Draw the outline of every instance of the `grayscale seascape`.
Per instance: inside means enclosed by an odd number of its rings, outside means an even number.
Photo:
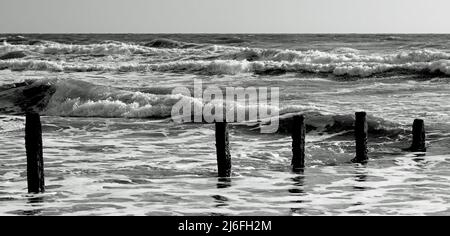
[[[34,34],[2,34],[0,42],[0,215],[450,215],[450,35],[278,34]],[[233,87],[279,87],[279,117],[291,114],[304,114],[308,130],[306,141],[306,167],[303,173],[293,172],[290,167],[292,155],[290,135],[282,130],[272,134],[262,134],[247,124],[235,124],[230,126],[230,142],[232,161],[232,178],[218,179],[213,123],[174,123],[171,118],[171,107],[180,100],[180,95],[171,94],[175,87],[194,88],[194,79],[201,80],[204,86]],[[45,167],[46,193],[34,195],[27,194],[25,142],[24,137],[25,119],[22,112],[27,109],[40,111],[42,123]],[[369,163],[365,165],[350,163],[354,155],[354,113],[358,111],[367,111],[369,128]],[[427,154],[412,153],[401,150],[411,145],[411,126],[415,118],[423,119],[427,125]]]

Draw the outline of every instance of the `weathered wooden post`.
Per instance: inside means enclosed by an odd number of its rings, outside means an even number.
[[[45,192],[44,169],[43,153],[42,136],[42,130],[40,118],[39,114],[34,112],[29,112],[26,114],[25,137],[25,142],[27,158],[27,171],[28,193],[41,193]]]
[[[215,131],[216,141],[217,156],[218,172],[218,176],[221,177],[230,177],[231,175],[231,158],[229,144],[229,137],[228,126],[227,122],[216,122],[215,125],[216,133]]]
[[[416,119],[413,124],[413,138],[412,145],[409,150],[413,152],[426,152],[426,136],[425,125],[424,120],[418,119]]]
[[[356,152],[356,156],[352,161],[352,162],[357,163],[367,163],[368,159],[368,149],[367,149],[368,131],[367,116],[366,112],[357,112],[355,115],[355,132]]]
[[[291,126],[292,144],[292,151],[293,155],[292,160],[292,166],[294,170],[300,170],[304,168],[305,166],[305,139],[306,133],[305,120],[303,115],[296,115],[298,116],[294,116],[292,122]]]

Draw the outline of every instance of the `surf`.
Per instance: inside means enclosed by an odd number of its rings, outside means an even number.
[[[150,119],[171,119],[172,107],[183,99],[189,102],[190,106],[199,106],[193,109],[201,109],[210,105],[219,106],[215,109],[221,109],[220,103],[208,104],[201,100],[179,94],[155,94],[136,91],[129,91],[71,79],[48,79],[44,80],[31,80],[0,86],[0,110],[3,114],[16,115],[22,115],[29,111],[35,111],[47,116],[74,117],[84,117]],[[276,133],[283,134],[288,134],[292,117],[297,114],[305,115],[308,132],[313,132],[331,134],[339,134],[354,130],[354,116],[350,114],[343,114],[329,113],[322,111],[306,111],[301,108],[283,107],[278,108],[268,106],[264,108],[273,113],[270,109],[276,109],[279,114],[279,127]],[[395,137],[404,132],[404,127],[399,124],[392,123],[377,117],[369,116],[368,121],[370,133],[378,136]],[[237,122],[235,127],[246,127],[250,130],[258,131],[270,121],[271,117],[262,119]],[[243,112],[248,118],[249,106],[235,101],[234,105],[234,112]],[[250,104],[250,106],[261,106],[264,104]],[[214,120],[214,116],[208,119]]]

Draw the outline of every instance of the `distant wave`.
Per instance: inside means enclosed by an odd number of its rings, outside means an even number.
[[[210,61],[200,60],[192,60],[161,63],[156,64],[126,63],[116,63],[92,64],[73,62],[62,62],[28,59],[13,59],[11,60],[0,61],[0,69],[8,69],[16,71],[30,70],[60,72],[89,72],[93,71],[106,72],[149,72],[186,73],[210,75],[222,74],[233,75],[244,73],[254,73],[264,75],[268,75],[290,73],[302,73],[331,74],[337,76],[367,77],[386,74],[391,74],[400,75],[407,74],[450,75],[450,60],[441,60],[429,62],[416,62],[399,64],[353,62],[355,63],[333,63],[325,64],[294,62],[258,61],[250,62],[246,60],[214,60]]]
[[[88,44],[67,44],[48,41],[42,41],[38,44],[12,44],[7,41],[3,41],[3,45],[0,45],[0,54],[2,54],[14,51],[20,51],[44,54],[45,55],[65,55],[69,54],[78,55],[126,55],[130,56],[135,55],[149,54],[164,55],[172,53],[176,54],[183,53],[181,54],[197,53],[200,51],[213,51],[218,49],[212,45],[203,45],[176,41],[168,39],[156,39],[147,43],[138,44],[136,43],[129,43],[113,41],[103,41],[102,43]]]
[[[304,51],[275,49],[246,48],[223,45],[193,44],[166,39],[156,39],[144,45],[109,41],[95,44],[79,45],[64,44],[52,42],[44,42],[34,45],[13,45],[6,42],[0,49],[0,69],[21,70],[37,70],[57,72],[87,72],[91,71],[110,72],[150,72],[185,73],[211,75],[250,73],[265,75],[274,75],[288,73],[308,73],[332,75],[336,76],[365,77],[384,75],[422,74],[429,75],[450,75],[450,53],[434,49],[426,49],[406,50],[389,53],[369,53],[350,48],[339,48],[329,51],[308,50]],[[98,55],[103,56],[110,56],[97,59]]]
[[[223,55],[221,59],[245,60],[252,61],[271,61],[298,62],[319,64],[342,63],[348,63],[352,62],[361,63],[374,63],[397,64],[419,62],[429,62],[439,60],[450,60],[450,53],[432,49],[407,50],[396,53],[384,54],[361,54],[358,50],[349,48],[338,48],[330,52],[327,52],[315,50],[301,51],[290,50],[266,49],[242,48],[239,52]]]
[[[47,42],[36,45],[13,45],[6,42],[0,48],[0,54],[16,51],[32,52],[55,55],[59,54],[106,55],[112,55],[116,54],[125,55],[159,53],[193,53],[200,51],[210,52],[212,56],[218,56],[214,59],[229,60],[296,62],[312,63],[321,64],[351,62],[384,63],[391,64],[395,64],[419,62],[429,62],[439,60],[450,60],[450,53],[434,49],[405,50],[393,53],[380,53],[366,54],[362,53],[358,50],[350,48],[337,48],[329,52],[314,50],[300,51],[292,50],[251,48],[247,48],[219,45],[197,44],[181,42],[168,39],[157,39],[142,45],[138,44],[108,41],[102,43],[82,45],[72,44],[64,44],[53,42]],[[213,53],[219,51],[219,56]]]
[[[201,45],[197,44],[182,42],[174,40],[162,38],[160,39],[156,39],[144,44],[143,45],[147,47],[158,48],[184,48],[201,47]]]
[[[225,36],[221,37],[215,38],[216,39],[216,43],[225,44],[237,44],[246,42],[247,41],[243,39],[235,36],[236,37],[230,37]]]
[[[13,52],[9,52],[2,55],[0,55],[0,60],[5,60],[14,59],[23,58],[27,56],[28,55],[21,51],[11,51]]]
[[[80,45],[62,44],[53,42],[46,42],[35,45],[14,45],[7,43],[0,47],[0,53],[3,52],[4,53],[12,51],[25,51],[38,53],[55,55],[58,54],[81,54],[94,55],[101,54],[105,55],[122,54],[126,55],[151,53],[153,51],[151,49],[143,46],[132,44],[121,43],[113,42],[98,44]]]
[[[387,36],[383,39],[385,40],[390,41],[406,41],[408,40],[400,36],[389,35],[391,36]]]
[[[42,41],[40,40],[32,39],[19,35],[11,35],[13,36],[8,36],[0,38],[0,42],[3,42],[3,44],[27,45],[34,45],[42,43]]]

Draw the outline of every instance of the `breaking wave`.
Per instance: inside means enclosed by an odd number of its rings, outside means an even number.
[[[32,70],[58,72],[89,72],[93,71],[106,72],[151,72],[186,73],[212,75],[221,74],[232,75],[244,73],[252,73],[264,75],[291,73],[302,73],[331,74],[338,76],[367,77],[386,74],[394,74],[398,75],[409,74],[450,75],[450,60],[441,60],[426,62],[413,62],[400,64],[377,63],[373,62],[367,63],[361,62],[347,63],[343,62],[339,63],[330,63],[326,64],[318,63],[271,61],[221,60],[190,60],[158,63],[156,64],[146,64],[134,62],[123,62],[119,63],[107,62],[100,64],[92,64],[76,62],[63,62],[29,59],[12,59],[0,61],[0,69],[9,69],[15,71]]]
[[[450,60],[450,53],[445,52],[434,49],[424,49],[400,51],[401,52],[386,54],[362,54],[359,50],[348,48],[337,48],[329,52],[315,50],[299,51],[291,50],[269,49],[242,48],[241,51],[223,56],[224,59],[243,59],[251,61],[274,61],[297,62],[320,64],[343,63],[349,63],[353,62],[360,63],[373,63],[398,64],[420,62],[429,62],[439,60]]]
[[[22,114],[26,111],[33,110],[37,111],[44,115],[70,117],[133,118],[162,119],[171,118],[172,107],[182,100],[192,106],[193,110],[197,105],[200,109],[210,106],[223,109],[222,102],[203,103],[202,100],[178,94],[155,94],[136,91],[122,90],[105,86],[101,86],[77,80],[67,79],[48,79],[44,80],[32,80],[14,84],[0,86],[0,112],[7,114]],[[258,104],[248,105],[236,102],[232,105],[235,112],[244,112],[248,117],[249,109],[264,106],[272,114],[279,114],[280,125],[278,131],[280,133],[289,133],[292,115],[303,114],[306,118],[306,123],[309,131],[327,132],[332,134],[353,130],[354,116],[334,114],[322,111],[306,111],[301,108],[283,107],[277,107],[266,104]],[[376,134],[391,135],[398,135],[404,131],[399,125],[388,122],[380,118],[369,116],[369,132]],[[241,124],[255,130],[267,124],[267,117],[260,120],[248,121]],[[202,117],[202,119],[210,119],[213,117]]]
[[[151,49],[143,46],[131,44],[116,42],[112,42],[97,44],[82,45],[70,44],[64,44],[52,42],[44,42],[39,44],[33,45],[14,45],[4,42],[4,46],[0,46],[0,52],[25,51],[43,54],[49,54],[53,55],[60,54],[76,54],[99,55],[97,54],[105,55],[109,55],[120,54],[124,55],[139,54],[151,53],[153,51]]]
[[[89,44],[66,44],[53,42],[49,41],[31,45],[27,44],[11,44],[6,41],[0,46],[0,55],[16,51],[27,52],[31,54],[48,55],[56,55],[93,56],[91,57],[114,55],[131,57],[128,59],[134,59],[133,56],[162,57],[170,56],[189,55],[203,54],[207,55],[209,52],[213,52],[218,49],[211,46],[204,46],[168,40],[155,40],[145,44],[128,43],[112,41],[105,41],[101,43]]]
[[[288,73],[308,73],[356,77],[369,77],[387,74],[394,75],[401,74],[450,75],[450,53],[435,49],[413,49],[394,52],[387,52],[369,53],[350,48],[340,47],[329,51],[309,50],[302,51],[283,49],[269,49],[237,47],[224,45],[196,44],[164,39],[156,39],[147,43],[136,44],[111,41],[105,41],[101,43],[81,45],[43,41],[37,44],[10,44],[6,40],[0,48],[0,69],[8,69],[17,71],[26,70],[38,70],[56,72],[87,72],[91,71],[108,72],[149,72],[184,73],[212,75],[251,73],[266,75],[274,75]],[[20,38],[14,39],[18,42],[26,39]],[[100,59],[95,59],[99,56],[105,56]],[[57,56],[55,60],[52,56]]]
[[[354,131],[355,116],[353,115],[332,114],[318,111],[309,111],[305,112],[301,111],[294,112],[282,113],[279,118],[280,125],[279,126],[278,133],[290,133],[290,128],[292,125],[292,116],[301,114],[305,116],[305,121],[307,132],[312,131],[330,134],[345,134]],[[368,125],[368,132],[374,136],[385,137],[396,137],[406,132],[408,132],[401,125],[390,122],[375,116],[368,115],[367,119]],[[264,120],[261,124],[264,125]]]

